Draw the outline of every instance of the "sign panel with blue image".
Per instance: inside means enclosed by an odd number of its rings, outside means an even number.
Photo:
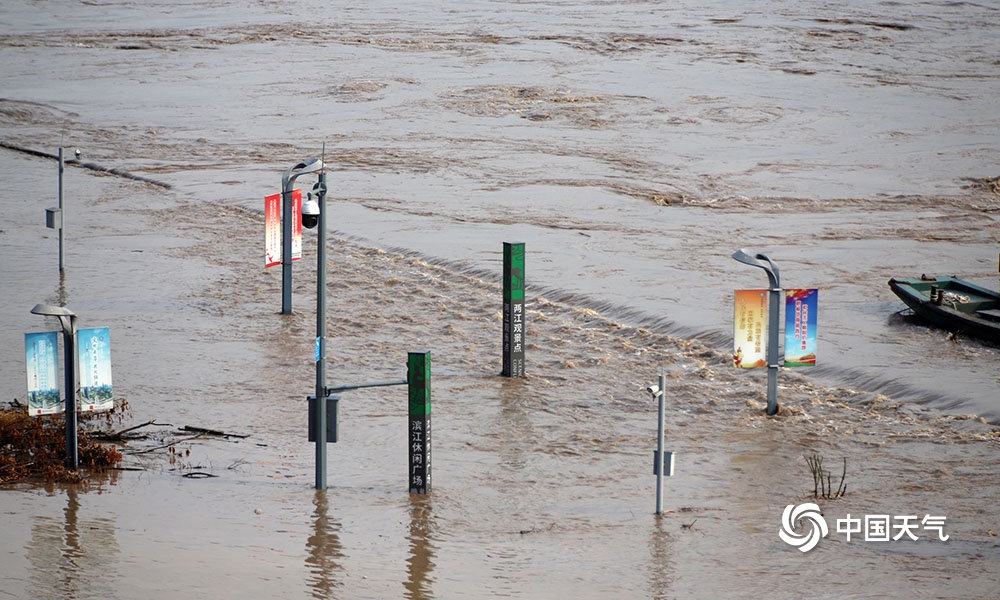
[[[77,331],[77,341],[80,387],[80,411],[100,411],[113,409],[114,404],[112,383],[109,327],[81,329]]]
[[[58,339],[56,331],[50,332],[25,333],[27,389],[27,402],[30,415],[54,414],[64,411],[64,405],[60,396],[59,383]]]

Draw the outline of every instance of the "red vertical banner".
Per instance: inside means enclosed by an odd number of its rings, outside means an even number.
[[[281,242],[281,217],[280,213],[281,205],[281,194],[274,194],[265,198],[265,268],[271,267],[280,264],[282,251]]]
[[[302,198],[302,193],[301,189],[295,189],[292,193],[292,261],[300,260],[302,256],[302,222],[301,218]]]
[[[265,197],[265,268],[281,264],[282,254],[281,193]],[[301,189],[294,189],[292,193],[292,260],[300,260],[302,256],[302,223],[301,218],[302,196]]]

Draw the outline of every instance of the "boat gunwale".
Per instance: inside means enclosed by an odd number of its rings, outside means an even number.
[[[982,308],[969,311],[964,311],[945,304],[935,304],[930,301],[928,292],[933,285],[945,291],[967,291],[983,298],[976,302],[981,306],[985,304],[986,310],[1000,308],[1000,294],[969,282],[952,277],[944,277],[928,278],[923,275],[920,279],[910,278],[891,278],[888,283],[893,292],[916,314],[933,326],[951,331],[963,332],[994,343],[1000,343],[1000,322],[976,313]]]

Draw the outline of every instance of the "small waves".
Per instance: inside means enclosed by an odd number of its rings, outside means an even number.
[[[116,168],[108,167],[91,163],[86,163],[76,159],[64,159],[64,165],[75,166],[97,172],[110,174],[119,177],[152,185],[166,189],[171,189],[172,185],[164,182],[133,174]],[[0,147],[30,155],[47,159],[58,160],[58,155],[48,153],[23,147],[5,142],[0,141]]]

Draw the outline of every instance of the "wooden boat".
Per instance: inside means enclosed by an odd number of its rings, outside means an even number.
[[[977,285],[953,277],[921,275],[918,279],[890,279],[888,283],[893,292],[916,314],[933,325],[955,332],[963,333],[996,343],[1000,343],[1000,294]]]

